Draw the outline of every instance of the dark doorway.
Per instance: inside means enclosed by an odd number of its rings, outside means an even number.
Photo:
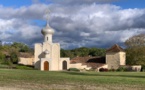
[[[44,70],[47,71],[49,70],[49,65],[48,61],[45,61],[44,64]]]
[[[63,61],[63,70],[67,70],[67,62],[65,61]]]

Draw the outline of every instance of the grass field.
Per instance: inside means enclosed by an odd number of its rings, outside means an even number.
[[[88,89],[97,90],[144,90],[145,88],[145,73],[143,72],[99,72],[64,72],[66,71],[58,72],[49,72],[34,70],[14,70],[5,69],[1,70],[0,71],[0,90],[45,90],[52,89],[50,90],[62,89],[75,90],[73,89],[80,90],[84,90]]]

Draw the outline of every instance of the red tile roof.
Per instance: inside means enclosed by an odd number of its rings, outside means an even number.
[[[85,63],[82,65],[87,65],[88,67],[92,67],[92,69],[96,69],[106,64],[102,63],[95,63],[91,62],[93,63]]]
[[[114,45],[110,48],[107,50],[106,49],[106,53],[111,52],[118,52],[123,51],[124,53],[124,49],[119,46],[119,45],[116,44]]]
[[[71,60],[71,63],[82,63],[82,65],[87,65],[89,67],[93,67],[91,68],[95,69],[99,67],[104,65],[105,63],[105,57],[91,57],[88,56],[84,57],[76,57]]]

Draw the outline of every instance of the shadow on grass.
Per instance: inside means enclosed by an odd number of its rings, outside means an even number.
[[[131,75],[130,76],[131,72],[129,73],[128,71],[129,75],[125,74],[124,76],[123,73],[125,72],[119,72],[122,74],[115,74],[115,72],[112,72],[111,76],[110,73],[108,74],[105,72],[98,72],[100,73],[96,72],[95,74],[93,73],[79,72],[75,72],[63,71],[65,72],[61,72],[63,73],[71,75],[76,75],[89,76],[106,76],[110,77],[108,76],[116,78],[114,77],[122,77],[135,78],[145,78],[145,74],[144,72],[144,76],[136,75],[133,74]],[[118,72],[117,71],[117,73],[118,73]]]

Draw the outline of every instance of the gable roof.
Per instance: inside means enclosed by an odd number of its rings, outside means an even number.
[[[76,57],[70,60],[72,61],[69,62],[74,63],[83,63],[87,62],[90,58],[94,58],[92,57],[87,56],[85,57]]]
[[[105,65],[105,57],[99,57],[101,56],[97,57],[91,57],[87,56],[85,57],[76,57],[71,60],[70,61],[71,64],[76,63],[82,63],[82,65],[86,65],[93,68],[94,69],[95,69],[101,66]]]
[[[123,51],[124,53],[124,49],[119,46],[119,45],[116,44],[114,45],[110,48],[107,50],[106,49],[106,53],[111,52],[119,52]]]
[[[99,57],[101,56],[95,57],[91,57],[87,56],[85,57],[76,57],[71,60],[71,63],[92,63],[90,62],[97,63],[105,63],[105,57]]]

